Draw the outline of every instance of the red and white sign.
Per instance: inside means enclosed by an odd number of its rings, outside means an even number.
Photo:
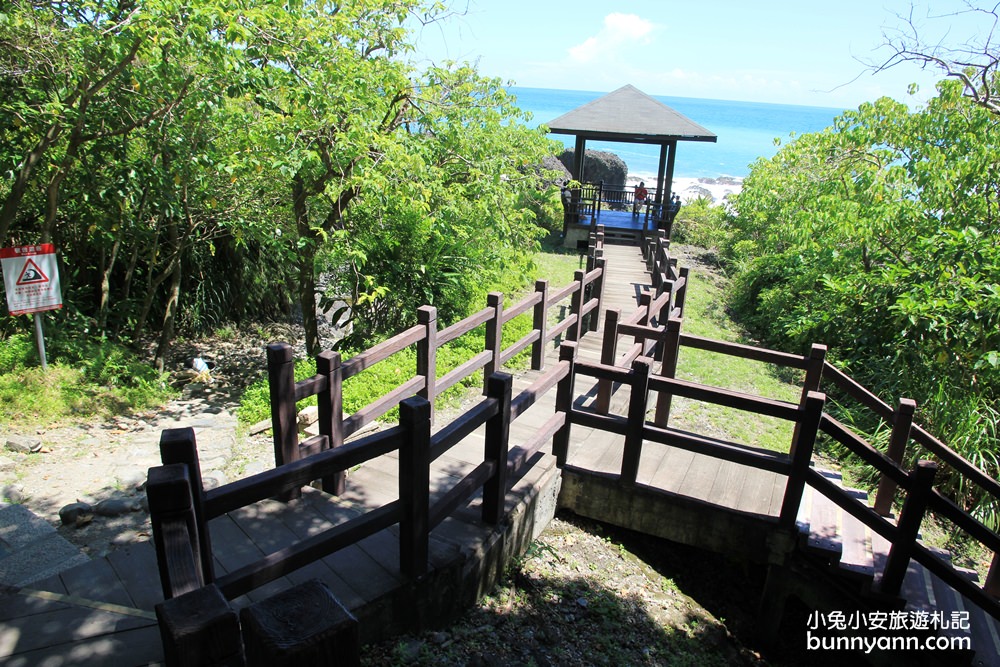
[[[0,264],[2,268],[8,308],[11,315],[17,315],[62,308],[62,297],[54,244],[39,244],[0,249]]]

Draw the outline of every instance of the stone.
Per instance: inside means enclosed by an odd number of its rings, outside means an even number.
[[[10,434],[6,436],[6,449],[16,453],[33,453],[42,450],[42,443],[39,439],[30,437]]]
[[[140,504],[138,500],[134,498],[111,497],[101,501],[94,507],[94,513],[101,516],[110,517],[119,516],[140,510]]]
[[[10,472],[14,471],[15,467],[15,462],[12,458],[0,456],[0,472]]]
[[[304,408],[298,413],[297,417],[298,427],[303,428],[314,423],[318,420],[318,406],[312,405]]]
[[[624,186],[628,173],[628,168],[626,164],[620,157],[613,153],[602,151],[587,150],[584,163],[584,174],[581,180],[585,182],[595,183],[603,181],[606,186]],[[560,162],[571,172],[573,166],[575,150],[567,149],[559,157]]]
[[[227,480],[225,475],[222,471],[216,470],[212,470],[203,474],[202,483],[203,489],[208,490],[214,489],[226,484]]]
[[[27,498],[23,486],[19,485],[7,485],[3,487],[1,495],[5,499],[11,503],[18,504],[23,503]]]
[[[120,469],[114,473],[120,487],[127,489],[141,489],[145,486],[147,479],[148,466],[144,468],[133,467]]]
[[[63,525],[79,528],[89,523],[93,518],[93,508],[88,503],[80,502],[69,504],[60,509],[59,513],[60,519]]]
[[[542,186],[561,185],[572,178],[570,171],[556,156],[546,156],[543,160],[538,171]]]

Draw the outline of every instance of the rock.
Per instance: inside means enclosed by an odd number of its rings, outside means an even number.
[[[0,456],[0,472],[12,472],[15,468],[15,462],[12,458]]]
[[[60,509],[59,513],[60,519],[63,525],[79,528],[91,522],[94,516],[92,507],[88,504],[83,502],[78,502],[69,504]]]
[[[208,472],[204,473],[202,481],[203,489],[208,490],[217,488],[226,484],[227,480],[225,474],[221,471],[217,470],[213,470]]]
[[[541,183],[543,187],[554,185],[559,185],[572,178],[571,174],[569,170],[557,156],[546,156],[543,160],[538,170]]]
[[[115,517],[140,510],[140,504],[138,500],[134,498],[129,498],[113,497],[100,501],[94,508],[94,513],[101,516],[110,517]]]
[[[22,504],[27,498],[23,486],[19,485],[8,485],[3,487],[2,492],[2,497],[11,503],[16,504]]]
[[[127,468],[116,471],[115,475],[120,486],[126,489],[141,489],[146,485],[148,470],[148,468]]]
[[[297,421],[300,428],[303,428],[312,424],[318,421],[318,406],[312,405],[313,406],[308,406],[299,411],[297,417]]]
[[[628,173],[628,168],[625,162],[614,153],[602,151],[587,150],[584,163],[584,173],[582,181],[595,183],[602,181],[609,186],[624,186]],[[559,160],[568,170],[572,170],[574,158],[574,149],[567,149],[559,156]]]
[[[32,453],[37,452],[42,449],[42,442],[38,439],[25,436],[15,435],[6,435],[6,449],[16,453]]]

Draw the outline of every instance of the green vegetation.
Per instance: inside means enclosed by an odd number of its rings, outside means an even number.
[[[344,381],[343,404],[345,413],[350,414],[378,399],[413,376],[416,371],[416,348],[412,346]],[[572,281],[573,273],[579,266],[579,255],[567,253],[550,240],[544,252],[535,253],[531,265],[536,275],[548,277],[552,286],[562,287]],[[480,327],[440,348],[437,355],[439,378],[484,350],[485,328]],[[270,418],[269,392],[266,378],[248,387],[241,399],[238,416],[242,422],[251,424]],[[524,337],[532,329],[532,316],[530,312],[519,316],[504,325],[503,339],[506,346]],[[445,405],[462,397],[473,387],[481,387],[483,382],[482,371],[478,371],[439,396]],[[316,373],[314,359],[297,359],[295,367],[295,379],[305,379]],[[531,350],[526,350],[510,360],[507,367],[513,369],[526,367]],[[515,303],[529,292],[523,287],[514,292],[514,296],[504,300],[509,304]],[[315,396],[300,402],[299,409],[316,403]],[[363,348],[343,351],[345,360],[363,350]],[[465,306],[474,311],[477,303]],[[481,307],[486,304],[483,299],[477,304]],[[394,418],[395,411],[388,418]]]
[[[416,305],[432,303],[445,323],[457,320],[494,284],[523,282],[538,237],[555,208],[534,167],[554,146],[539,130],[529,129],[502,82],[480,76],[474,68],[456,63],[419,70],[408,63],[410,16],[426,23],[445,19],[449,11],[441,3],[410,0],[335,3],[233,2],[227,0],[45,3],[16,0],[0,8],[0,216],[3,245],[56,241],[63,266],[63,296],[69,310],[91,319],[90,335],[130,344],[152,334],[158,338],[154,362],[161,369],[175,333],[205,333],[247,320],[283,319],[301,312],[309,351],[318,352],[316,301],[319,296],[350,301],[356,335],[344,345],[356,347],[411,324]],[[27,317],[0,321],[1,338],[28,330]],[[330,277],[327,295],[316,286],[320,271]]]
[[[729,304],[743,325],[766,345],[802,354],[814,341],[829,344],[831,360],[892,405],[903,395],[918,401],[917,420],[971,461],[996,477],[1000,407],[1000,247],[996,241],[1000,207],[1000,175],[990,166],[1000,162],[1000,115],[964,96],[958,82],[942,82],[937,96],[917,111],[885,98],[843,114],[826,132],[801,136],[786,144],[773,159],[755,162],[735,203],[722,253],[734,280]],[[964,506],[977,509],[988,521],[997,518],[980,493],[943,471],[943,487]],[[843,401],[844,418],[884,443],[887,429],[875,419]]]
[[[50,361],[48,373],[39,368],[34,336],[16,334],[6,339],[0,349],[0,413],[3,425],[17,420],[19,425],[41,423],[100,415],[107,416],[161,404],[173,395],[164,376],[136,358],[131,351],[108,341],[95,340],[85,334],[75,333],[56,333],[47,340],[47,355]]]
[[[743,444],[783,452],[789,452],[792,434],[791,422],[754,414],[751,418],[743,411],[677,397],[672,400],[670,422],[671,426],[705,435],[722,438]],[[727,357],[722,364],[718,354],[690,348],[683,348],[678,359],[677,378],[765,397],[795,402],[799,399],[801,378],[797,378],[798,386],[776,372],[773,366],[750,360]],[[709,274],[692,271],[685,306],[684,331],[689,334],[733,342],[742,342],[743,333],[726,315],[722,307],[725,296],[723,286],[712,280]]]

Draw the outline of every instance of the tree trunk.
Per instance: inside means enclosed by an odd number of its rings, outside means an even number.
[[[166,354],[174,332],[182,275],[182,247],[178,232],[178,225],[176,219],[172,219],[168,225],[168,237],[176,259],[171,264],[170,276],[171,282],[160,335],[154,360],[155,367],[160,373],[164,370]]]
[[[318,239],[309,224],[306,189],[302,178],[297,174],[292,181],[293,207],[299,244],[297,255],[298,281],[297,290],[299,303],[302,313],[307,355],[319,354],[320,349],[316,311],[316,301],[315,258]]]

